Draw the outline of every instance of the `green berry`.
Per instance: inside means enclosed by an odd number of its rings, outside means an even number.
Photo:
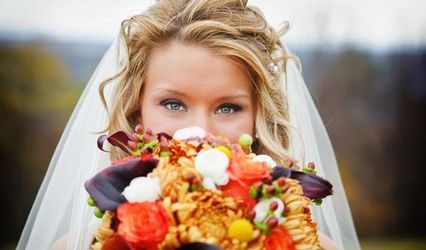
[[[315,174],[315,176],[317,172],[315,171],[317,170],[310,168],[306,167],[302,169],[303,172],[308,173]]]
[[[242,134],[239,139],[239,143],[242,147],[247,148],[249,148],[253,143],[253,139],[251,135],[247,134]]]
[[[138,133],[137,138],[139,141],[143,141],[144,137],[143,139],[144,135],[143,134],[139,134]]]
[[[157,141],[151,141],[147,143],[144,145],[145,150],[146,149],[151,149],[151,150],[160,143]]]
[[[104,212],[103,212],[97,207],[95,207],[94,210],[94,215],[98,218],[102,218],[104,216]]]
[[[258,193],[259,189],[255,186],[254,185],[250,186],[249,192],[250,196],[252,199],[256,199],[258,197]]]
[[[141,153],[141,151],[139,150],[135,150],[137,151],[133,151],[131,152],[132,156],[136,157],[140,157]]]
[[[160,153],[160,157],[162,158],[169,157],[171,153],[167,151],[163,151]]]
[[[263,234],[268,235],[269,235],[270,231],[270,228],[269,230],[268,226],[265,221],[261,221],[255,224],[256,226]]]
[[[263,197],[269,197],[269,194],[267,193],[267,189],[269,185],[265,184],[263,184],[261,191],[262,198]]]
[[[267,226],[265,222],[263,221],[259,221],[261,222],[256,223],[256,227],[261,230],[262,230],[262,231],[267,229]]]
[[[281,194],[283,192],[283,188],[280,186],[279,185],[277,182],[273,182],[273,185],[276,191],[276,193]]]
[[[90,197],[88,197],[87,201],[88,205],[92,207],[96,206],[96,202]]]

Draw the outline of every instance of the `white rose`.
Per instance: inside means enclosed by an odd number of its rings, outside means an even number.
[[[198,127],[189,127],[187,128],[180,129],[175,132],[173,136],[173,139],[180,140],[184,140],[197,137],[202,138],[206,137],[206,133],[202,128]]]
[[[206,149],[208,150],[203,150],[199,152],[195,159],[195,169],[202,175],[204,179],[209,178],[208,183],[212,182],[217,185],[225,185],[229,182],[229,177],[226,171],[228,167],[229,163],[229,159],[227,155],[221,151],[217,149]]]
[[[204,187],[211,190],[217,190],[216,186],[214,182],[211,178],[207,177],[206,177],[204,178],[203,179],[202,183],[203,187]]]
[[[277,209],[273,212],[275,217],[279,219],[280,223],[282,222],[281,218],[283,217],[282,214],[284,210],[284,204],[282,200],[278,198],[274,197],[262,200],[256,204],[254,208],[255,214],[254,223],[257,223],[262,221],[266,219],[268,212],[270,209],[270,204],[275,201],[278,205]]]
[[[145,202],[143,201],[153,202],[159,198],[161,194],[161,190],[160,183],[159,179],[155,178],[145,177],[136,177],[130,182],[129,186],[126,187],[122,193],[125,198],[130,202]]]
[[[265,162],[270,170],[272,168],[276,166],[277,166],[277,164],[271,157],[267,155],[261,154],[262,155],[257,155],[251,159],[254,161],[261,162]]]

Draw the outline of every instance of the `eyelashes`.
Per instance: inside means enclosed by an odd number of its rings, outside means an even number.
[[[184,103],[176,99],[166,99],[162,101],[161,100],[160,105],[164,107],[168,110],[172,112],[187,111],[188,109]],[[221,104],[215,111],[214,114],[222,114],[226,115],[242,111],[243,107],[237,104],[227,103],[223,103],[225,104]]]
[[[242,107],[240,106],[239,105],[226,103],[226,104],[221,105],[215,112],[215,114],[230,114],[236,112],[238,112],[242,110]]]
[[[186,109],[181,101],[173,99],[168,99],[161,101],[160,104],[169,110],[174,112],[181,111],[185,111]]]

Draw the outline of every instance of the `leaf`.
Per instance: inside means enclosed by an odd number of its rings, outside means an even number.
[[[98,137],[97,141],[97,145],[99,149],[105,152],[107,152],[107,151],[103,149],[103,144],[108,137],[107,135],[102,135]]]
[[[140,176],[145,176],[153,170],[158,165],[158,160],[153,159],[145,160],[138,158],[139,159],[130,160],[126,162],[111,166],[101,171],[85,183],[85,188],[92,198],[96,203],[96,205],[101,211],[112,210],[116,209],[120,204],[126,202],[126,200],[122,194],[124,188],[128,186],[131,180]]]
[[[303,189],[304,195],[309,198],[312,199],[324,198],[332,194],[332,184],[328,181],[316,175],[310,173],[306,173],[288,168],[279,166],[277,166],[272,169],[273,175],[273,180],[277,179],[282,176],[293,179],[298,180]]]

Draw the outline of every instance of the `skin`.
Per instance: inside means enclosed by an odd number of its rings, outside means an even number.
[[[174,42],[153,49],[148,66],[147,77],[143,92],[141,104],[141,122],[144,128],[150,128],[155,132],[165,132],[171,135],[178,129],[194,126],[198,126],[211,133],[228,137],[233,142],[237,142],[240,134],[245,133],[254,134],[255,111],[250,79],[243,67],[228,57],[215,55],[205,48]],[[319,238],[322,249],[330,250],[338,249],[329,237],[319,231]],[[65,235],[52,245],[51,250],[66,249],[68,235]]]
[[[156,132],[165,132],[171,135],[178,129],[195,126],[201,127],[206,131],[218,135],[226,136],[233,142],[237,142],[239,137],[243,133],[254,134],[255,110],[250,78],[248,74],[243,67],[228,57],[216,55],[206,48],[174,42],[155,48],[152,53],[148,65],[147,78],[143,92],[141,106],[141,117],[143,127],[152,129]],[[319,231],[319,238],[322,248],[331,250],[338,249],[332,240]]]
[[[142,124],[144,128],[150,128],[157,132],[165,132],[171,135],[178,129],[187,127],[198,126],[211,133],[228,137],[233,142],[237,142],[240,135],[244,133],[254,135],[254,126],[255,112],[250,78],[242,66],[228,57],[216,55],[204,48],[175,42],[155,48],[150,57],[146,80],[142,96],[141,109]]]

